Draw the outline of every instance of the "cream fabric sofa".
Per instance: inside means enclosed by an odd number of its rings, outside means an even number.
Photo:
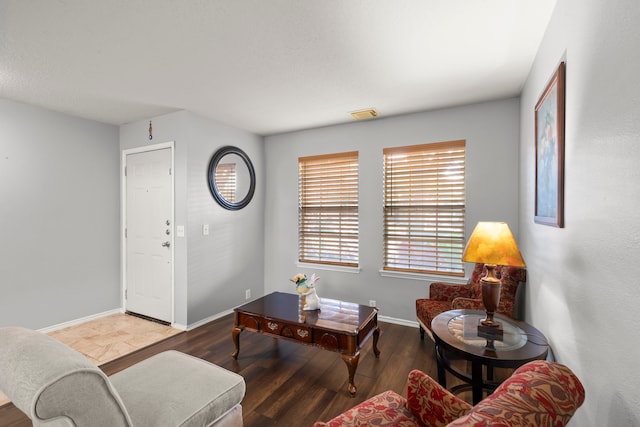
[[[242,411],[240,403],[245,393],[245,382],[241,376],[203,360],[175,351],[167,351],[149,358],[109,377],[80,353],[40,332],[18,327],[0,328],[0,388],[32,421],[34,426],[136,426],[214,426],[219,427],[242,426]]]

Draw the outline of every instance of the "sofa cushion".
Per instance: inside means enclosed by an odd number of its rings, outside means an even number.
[[[434,317],[446,311],[451,310],[451,303],[448,301],[441,301],[430,299],[416,299],[416,309],[417,317],[427,329],[431,330],[431,323]]]
[[[245,382],[241,376],[203,360],[180,352],[171,350],[156,355],[111,376],[110,380],[119,393],[135,426],[155,426],[164,425],[189,426],[201,426],[210,424],[241,402],[245,393]]]

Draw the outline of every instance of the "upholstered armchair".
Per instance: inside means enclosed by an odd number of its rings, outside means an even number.
[[[418,322],[420,326],[420,335],[423,340],[425,331],[431,332],[431,322],[435,316],[445,311],[457,309],[467,309],[484,310],[481,295],[480,279],[487,273],[483,263],[477,263],[467,284],[455,284],[440,282],[431,283],[429,289],[429,298],[416,300],[416,313]],[[526,269],[518,267],[504,266],[497,266],[495,270],[496,276],[501,280],[500,301],[496,312],[515,319],[516,299],[516,292],[520,283],[526,282]]]
[[[524,365],[517,370],[490,395],[473,407],[469,404],[453,395],[428,376],[420,371],[414,370],[409,374],[406,399],[393,391],[387,391],[369,399],[327,422],[316,422],[313,427],[370,426],[389,427],[394,426],[463,427],[502,426],[558,427],[566,425],[576,411],[584,402],[585,392],[581,383],[571,370],[565,366],[551,361],[534,361]]]

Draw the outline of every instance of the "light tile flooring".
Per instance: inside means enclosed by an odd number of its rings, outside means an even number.
[[[48,335],[77,350],[98,366],[139,349],[182,332],[174,328],[126,314],[114,314],[51,332]],[[0,391],[0,406],[10,401]]]

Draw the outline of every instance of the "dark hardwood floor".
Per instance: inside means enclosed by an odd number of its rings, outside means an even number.
[[[202,358],[243,376],[247,387],[246,395],[242,403],[245,427],[291,426],[310,426],[317,420],[328,420],[367,398],[386,390],[394,390],[406,397],[406,378],[411,369],[419,369],[433,377],[437,377],[433,343],[428,337],[421,341],[417,329],[388,323],[380,322],[381,333],[379,342],[380,356],[377,360],[372,352],[372,339],[367,342],[361,354],[355,380],[358,390],[355,398],[351,398],[347,391],[347,369],[339,354],[281,340],[250,332],[243,332],[240,336],[240,353],[237,361],[230,356],[234,349],[231,337],[233,317],[229,315],[190,331],[185,332],[101,366],[104,372],[110,375],[155,354],[168,349],[174,349]],[[25,415],[11,404],[0,407],[0,426],[31,426],[30,422]]]

